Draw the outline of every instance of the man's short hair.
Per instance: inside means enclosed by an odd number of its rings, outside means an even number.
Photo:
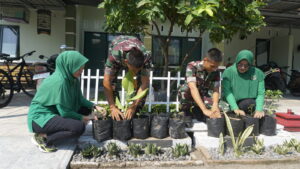
[[[127,56],[128,64],[129,64],[136,68],[141,68],[144,64],[144,54],[138,49],[134,47],[128,52]]]
[[[218,63],[222,62],[223,56],[222,58],[222,53],[219,49],[215,48],[210,48],[212,49],[208,50],[207,57],[211,60]]]

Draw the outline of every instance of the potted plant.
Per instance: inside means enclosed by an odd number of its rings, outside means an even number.
[[[150,125],[150,119],[148,115],[146,114],[147,112],[147,108],[145,105],[145,107],[138,112],[137,112],[135,117],[134,117],[132,121],[133,137],[139,139],[145,139],[149,137]]]
[[[147,94],[148,90],[148,88],[136,95],[135,91],[134,78],[133,73],[129,71],[126,74],[122,81],[122,86],[126,92],[125,105],[124,104],[123,106],[117,96],[115,100],[115,102],[116,106],[125,114],[130,106],[132,101],[134,101],[143,97]],[[123,120],[125,119],[118,121],[113,121],[113,137],[114,139],[123,140],[128,140],[132,137],[131,128],[131,120]]]
[[[169,134],[171,138],[178,139],[186,138],[187,136],[185,129],[186,123],[185,125],[184,116],[184,112],[177,112],[176,109],[176,105],[172,105],[171,104],[170,109],[171,118],[169,118]]]
[[[245,128],[247,128],[247,127],[252,125],[254,126],[251,134],[252,135],[258,136],[259,134],[259,119],[257,118],[252,117],[254,116],[254,109],[255,105],[251,104],[248,108],[247,112],[246,113],[245,111],[246,115],[242,117],[244,121],[245,125]]]
[[[264,110],[266,114],[265,115],[260,121],[260,133],[265,135],[270,136],[276,135],[276,121],[275,116],[274,114],[277,107],[276,102],[278,102],[281,97],[282,99],[282,92],[279,90],[266,90],[265,95],[265,101]]]
[[[92,126],[93,131],[93,135],[94,139],[100,142],[111,139],[112,137],[112,120],[110,116],[110,114],[108,114],[109,110],[109,106],[107,105],[100,105],[98,106],[105,108],[102,110],[106,112],[100,112],[96,111],[96,115],[98,120],[92,120],[93,124]]]
[[[168,124],[169,118],[166,112],[166,106],[164,105],[154,105],[152,109],[152,113],[155,114],[152,116],[150,134],[152,137],[159,138],[159,139],[166,138],[168,135]]]
[[[241,117],[237,115],[233,112],[228,112],[228,114],[227,114],[230,121],[230,125],[231,124],[234,136],[234,137],[238,137],[240,133],[242,133],[244,130],[244,122],[241,118]],[[226,128],[226,134],[229,135],[230,135],[230,131],[228,130],[228,126]],[[228,125],[228,124],[227,122],[226,125]]]

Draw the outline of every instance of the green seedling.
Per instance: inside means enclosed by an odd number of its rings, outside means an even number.
[[[129,144],[128,149],[128,153],[136,158],[138,156],[142,154],[142,146],[139,144]]]
[[[223,135],[223,133],[220,133],[219,138],[219,143],[218,152],[223,156],[225,152],[225,141]]]
[[[267,114],[271,115],[274,114],[278,106],[277,107],[276,102],[278,102],[281,97],[282,99],[282,95],[283,93],[279,90],[266,90],[265,93],[265,99],[266,99],[265,103],[264,108]]]
[[[291,154],[292,152],[292,148],[289,147],[284,145],[278,145],[274,148],[274,152],[275,152],[281,155]]]
[[[121,151],[120,147],[115,143],[112,142],[108,144],[106,148],[109,156],[119,156],[119,154]]]
[[[148,90],[148,88],[144,90],[136,95],[135,94],[135,82],[133,73],[129,71],[129,73],[128,71],[122,81],[122,86],[126,92],[127,92],[125,101],[125,105],[123,106],[118,98],[119,97],[116,97],[115,102],[116,106],[124,113],[126,113],[127,110],[130,106],[132,101],[134,101],[142,98],[147,94]]]
[[[299,153],[300,153],[300,144],[298,144],[296,148],[295,146],[295,150]]]
[[[229,118],[227,114],[224,112],[226,122],[227,126],[231,139],[235,156],[238,157],[243,154],[243,145],[245,141],[249,136],[252,132],[253,128],[253,125],[250,126],[245,129],[242,134],[239,135],[235,141],[235,139],[232,126]]]
[[[155,155],[159,154],[159,153],[161,149],[162,148],[156,145],[157,144],[147,143],[145,149],[145,154],[150,155]]]
[[[264,141],[263,139],[259,139],[256,137],[254,137],[254,142],[256,143],[252,145],[250,149],[256,154],[257,154],[261,155],[264,151],[265,149],[264,145]]]
[[[98,119],[106,120],[110,115],[108,112],[110,112],[110,108],[108,104],[100,104],[97,106],[104,108],[100,111],[99,111],[95,109],[95,112]]]
[[[103,152],[103,148],[98,147],[94,145],[89,145],[87,146],[83,149],[82,149],[80,153],[81,153],[83,157],[88,158],[97,157],[101,156],[101,155]]]
[[[176,144],[175,148],[172,148],[172,152],[173,156],[177,158],[181,156],[185,156],[189,154],[189,149],[187,144],[182,144],[184,145],[178,144]]]

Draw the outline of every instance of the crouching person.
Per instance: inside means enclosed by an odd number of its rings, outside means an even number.
[[[85,130],[85,126],[90,119],[89,115],[94,104],[83,97],[80,88],[80,84],[78,78],[81,74],[88,59],[86,58],[78,52],[74,51],[66,51],[59,55],[56,61],[56,70],[52,75],[44,80],[31,103],[28,114],[28,125],[29,131],[35,133],[32,139],[32,142],[37,145],[42,152],[53,152],[58,149],[54,146],[55,142],[66,138],[79,137]],[[102,108],[95,106],[97,110]]]
[[[210,49],[205,57],[202,61],[193,61],[187,64],[185,82],[179,89],[178,94],[181,106],[181,111],[185,112],[185,116],[191,116],[196,119],[200,121],[206,121],[206,117],[212,118],[216,118],[221,116],[220,111],[218,106],[219,98],[220,74],[217,70],[222,60],[222,55],[221,51],[215,48]],[[210,100],[212,107],[208,108],[205,103],[205,100]],[[213,91],[212,95],[208,94],[209,89]]]

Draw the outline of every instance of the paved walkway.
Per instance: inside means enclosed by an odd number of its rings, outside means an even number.
[[[36,146],[31,143],[32,133],[29,133],[27,127],[27,117],[28,107],[30,103],[31,99],[23,94],[16,94],[11,102],[8,106],[4,108],[0,108],[0,169],[60,169],[67,168],[71,157],[76,144],[75,140],[66,142],[60,145],[58,151],[54,153],[44,153],[40,152]],[[281,100],[279,104],[279,110],[285,112],[289,107],[298,114],[300,114],[300,98],[288,97]]]

